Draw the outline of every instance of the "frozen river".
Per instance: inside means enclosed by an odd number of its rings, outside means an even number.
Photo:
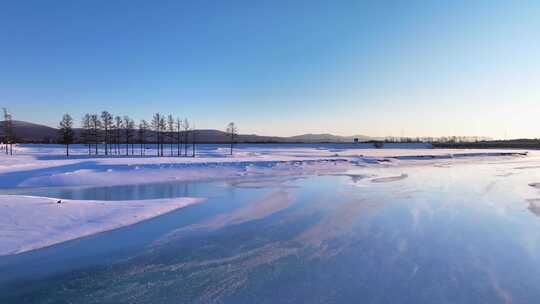
[[[213,181],[157,183],[127,186],[40,188],[9,190],[14,193],[87,200],[133,200],[192,196],[209,198],[204,203],[196,204],[138,224],[22,254],[0,257],[0,303],[364,303],[536,303],[540,297],[540,191],[535,183],[540,181],[540,162],[507,158],[462,163],[442,160],[430,164],[398,167],[360,167],[341,173],[296,177],[252,177]]]

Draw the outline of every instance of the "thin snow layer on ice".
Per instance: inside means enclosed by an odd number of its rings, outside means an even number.
[[[371,180],[371,182],[376,183],[381,183],[397,181],[407,178],[409,176],[406,174],[402,174],[398,176],[381,177],[375,178]]]
[[[51,145],[19,145],[14,156],[0,155],[0,187],[94,186],[114,185],[209,179],[225,179],[246,176],[284,176],[339,173],[347,170],[354,166],[402,165],[424,163],[445,159],[463,159],[510,155],[507,153],[522,153],[524,151],[498,150],[428,149],[423,148],[417,149],[403,148],[381,149],[352,148],[348,145],[343,148],[330,147],[306,147],[261,145],[236,149],[233,156],[228,155],[230,150],[220,147],[201,149],[196,157],[159,157],[151,156],[151,150],[144,158],[139,155],[121,156],[86,155],[87,150],[84,146],[76,145],[73,149],[71,158],[65,158],[63,146]]]
[[[64,200],[59,204],[56,199],[40,197],[0,195],[0,256],[20,253],[52,245],[66,241],[110,230],[140,222],[192,204],[198,203],[204,200],[200,198],[184,198],[152,200],[128,201],[88,201]]]

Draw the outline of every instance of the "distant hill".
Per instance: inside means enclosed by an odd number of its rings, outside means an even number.
[[[54,128],[46,126],[23,121],[13,120],[12,123],[15,138],[19,141],[26,142],[46,142],[56,140],[58,136],[58,130]],[[3,137],[3,131],[4,121],[0,121],[0,133]]]
[[[239,134],[236,141],[243,143],[320,143],[327,142],[336,143],[353,142],[354,138],[358,138],[361,142],[374,139],[370,137],[361,135],[353,136],[340,136],[329,134],[306,134],[288,137],[266,136],[262,136],[254,134]],[[20,142],[56,142],[59,138],[59,134],[58,129],[38,124],[22,121],[12,120],[15,138]],[[196,131],[196,137],[198,142],[213,143],[224,143],[230,141],[225,131],[210,129],[201,129]],[[0,134],[3,134],[3,121],[0,121]],[[76,135],[80,134],[81,129],[75,128]]]
[[[215,143],[222,143],[229,142],[229,138],[226,132],[220,130],[210,129],[202,129],[194,131],[198,142]],[[266,142],[283,142],[285,139],[280,137],[262,136],[251,134],[239,134],[236,139],[237,142],[249,143]]]

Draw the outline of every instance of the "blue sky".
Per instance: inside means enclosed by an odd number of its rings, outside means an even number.
[[[15,118],[55,126],[64,112],[72,114],[78,121],[84,113],[108,110],[116,114],[127,114],[137,119],[150,117],[156,111],[191,118],[197,127],[223,129],[230,120],[238,123],[241,132],[274,135],[292,135],[306,133],[364,134],[378,136],[400,136],[484,135],[494,137],[540,137],[540,1],[193,1],[58,1],[0,1],[0,105],[10,108]]]

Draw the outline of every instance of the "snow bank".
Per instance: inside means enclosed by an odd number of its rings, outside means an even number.
[[[86,201],[64,200],[59,205],[56,199],[41,197],[20,196],[0,195],[0,256],[20,253],[52,245],[66,241],[110,230],[129,225],[158,216],[183,207],[203,201],[199,198],[183,198],[133,201]]]
[[[339,149],[334,146],[324,147],[267,146],[261,145],[239,149],[230,157],[222,147],[204,150],[195,158],[188,157],[122,156],[87,156],[85,148],[74,148],[74,157],[68,158],[62,155],[63,150],[56,146],[32,145],[23,145],[18,148],[16,156],[0,155],[0,188],[25,187],[80,186],[93,186],[116,185],[176,181],[185,181],[211,179],[225,179],[244,176],[304,175],[345,171],[353,166],[390,165],[396,166],[427,161],[428,160],[479,158],[485,157],[514,155],[524,151],[498,150],[402,149],[353,149],[349,147]]]

